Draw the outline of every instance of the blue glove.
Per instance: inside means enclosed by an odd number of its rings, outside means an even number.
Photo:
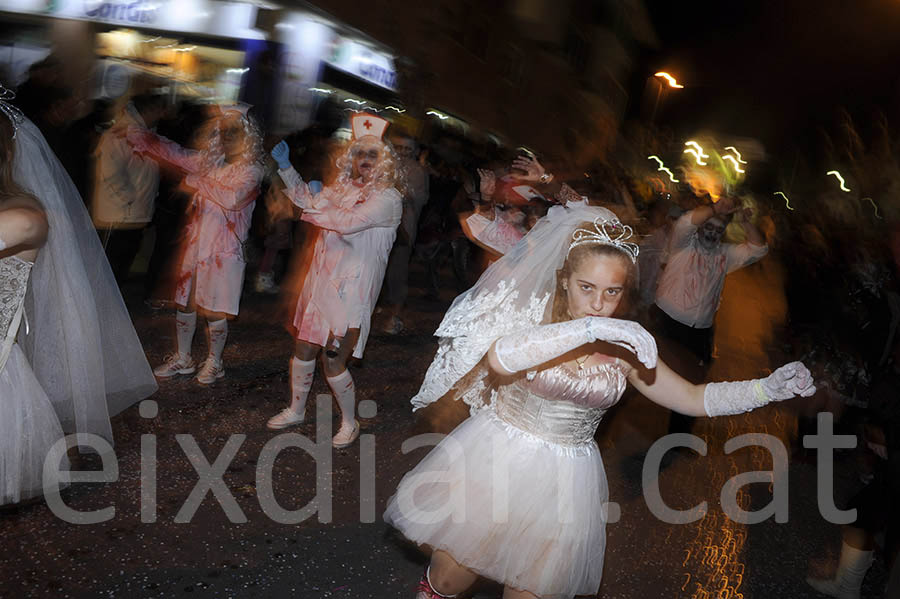
[[[271,155],[278,165],[280,169],[286,169],[292,166],[289,159],[290,151],[288,144],[282,139],[271,151]]]

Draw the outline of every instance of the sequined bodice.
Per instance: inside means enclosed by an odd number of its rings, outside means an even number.
[[[592,443],[594,434],[605,413],[618,402],[627,385],[626,367],[618,361],[611,361],[590,368],[580,373],[571,372],[566,366],[556,366],[539,372],[532,377],[522,377],[511,383],[500,387],[495,402],[495,412],[501,420],[544,440],[561,445],[574,446]]]
[[[13,256],[0,259],[0,350],[11,336],[15,335],[19,320],[20,309],[24,302],[25,295],[32,264],[17,257]]]

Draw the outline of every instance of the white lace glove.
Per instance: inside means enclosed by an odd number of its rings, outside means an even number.
[[[657,361],[657,348],[655,340],[646,330],[637,323],[632,321],[600,317],[585,317],[580,319],[540,326],[524,331],[501,337],[494,346],[495,355],[500,365],[508,372],[513,373],[526,370],[547,362],[581,346],[596,341],[605,341],[622,347],[633,353],[648,368],[655,368]]]
[[[808,397],[814,394],[816,390],[811,374],[801,362],[792,362],[777,369],[766,378],[733,382],[707,383],[704,393],[704,407],[708,416],[732,415],[747,412],[775,401],[787,400],[796,396]]]

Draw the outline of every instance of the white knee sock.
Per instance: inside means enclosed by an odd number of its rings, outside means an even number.
[[[209,357],[213,358],[217,363],[221,363],[223,350],[226,342],[228,331],[227,319],[221,319],[220,321],[208,322],[209,346]]]
[[[862,550],[852,547],[845,542],[842,545],[838,568],[835,578],[843,597],[850,597],[859,598],[864,578],[873,561],[874,552],[870,550]]]
[[[290,409],[296,414],[304,414],[308,395],[312,385],[315,369],[316,360],[305,361],[293,356],[290,365],[291,387],[291,402]]]
[[[335,376],[327,377],[327,381],[335,397],[341,412],[341,417],[342,427],[352,427],[355,419],[355,385],[348,369]]]
[[[176,335],[177,351],[181,356],[186,358],[191,355],[192,342],[196,327],[196,322],[197,316],[196,312],[186,312],[176,311]]]

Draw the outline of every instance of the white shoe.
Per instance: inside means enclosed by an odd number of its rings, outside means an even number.
[[[274,430],[280,430],[295,425],[303,423],[305,419],[305,414],[299,414],[295,412],[289,407],[287,407],[267,421],[267,428]]]
[[[274,276],[272,272],[258,272],[255,281],[254,288],[257,293],[277,294],[281,288],[274,282]]]
[[[360,430],[358,421],[354,420],[352,427],[346,427],[343,422],[339,430],[332,440],[332,446],[337,449],[340,449],[348,447],[354,443],[358,437]]]
[[[194,362],[191,356],[183,356],[176,352],[166,357],[163,364],[154,369],[153,373],[156,377],[163,378],[169,378],[179,374],[184,375],[193,374],[196,370]]]
[[[811,587],[820,593],[838,599],[860,599],[860,593],[844,587],[835,579],[819,579],[808,577],[806,580]]]
[[[207,385],[211,384],[225,376],[225,372],[223,363],[214,359],[215,358],[208,357],[201,366],[196,378],[199,383]]]

